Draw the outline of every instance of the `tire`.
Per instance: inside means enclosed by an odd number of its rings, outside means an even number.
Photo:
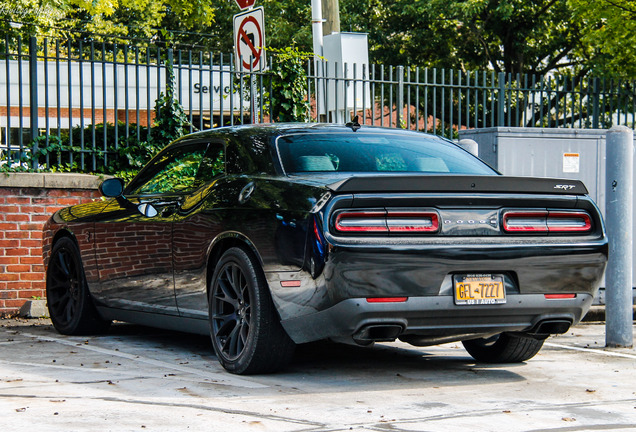
[[[474,359],[481,362],[494,363],[514,363],[523,362],[530,359],[536,355],[543,346],[544,340],[524,335],[508,333],[502,333],[491,337],[462,341],[463,346]]]
[[[228,371],[235,374],[245,374],[272,373],[285,367],[292,358],[295,345],[282,327],[270,295],[262,270],[252,255],[240,248],[234,247],[224,253],[216,266],[209,292],[209,318],[212,343],[219,362]]]
[[[89,294],[79,250],[74,241],[67,237],[62,237],[53,247],[46,275],[46,286],[47,304],[52,323],[58,332],[67,335],[87,335],[101,333],[107,330],[112,321],[102,319],[96,309]]]

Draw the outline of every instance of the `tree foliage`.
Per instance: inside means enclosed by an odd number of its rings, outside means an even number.
[[[162,147],[180,137],[186,134],[186,126],[188,122],[184,109],[174,95],[175,82],[175,78],[172,65],[169,61],[166,65],[167,78],[166,79],[167,84],[166,89],[166,93],[160,93],[159,97],[155,102],[155,119],[151,134],[151,142]]]
[[[269,50],[271,55],[274,59],[272,70],[273,75],[271,101],[272,110],[271,114],[273,119],[277,121],[284,122],[300,121],[304,122],[309,121],[310,107],[307,98],[307,76],[305,67],[307,58],[310,58],[311,54],[301,52],[296,48],[289,47],[279,50]]]
[[[178,32],[187,40],[190,33],[203,32],[214,24],[216,9],[211,2],[204,0],[9,0],[7,5],[0,6],[0,29],[16,31],[25,36],[33,35],[69,38],[73,40],[85,38],[108,42],[133,41],[137,42],[153,40],[169,42],[174,39],[173,32]],[[176,29],[171,32],[165,29]]]
[[[453,68],[462,70],[485,69],[515,73],[544,73],[572,64],[571,55],[579,43],[581,30],[577,22],[571,20],[571,13],[565,0],[438,0],[422,1],[398,0],[391,2],[367,0],[367,8],[352,0],[341,0],[343,30],[363,31],[369,33],[371,56],[379,63]],[[363,20],[355,18],[360,14]]]
[[[583,44],[578,54],[597,75],[636,78],[636,0],[599,0],[591,2],[586,0],[567,0],[574,12],[574,20],[581,22],[585,29],[582,36]]]
[[[633,77],[636,73],[636,0],[442,0],[340,0],[341,30],[369,33],[370,59],[373,63],[389,65],[409,65],[467,70],[484,69],[513,73],[533,73],[542,74],[567,69],[583,74],[591,70],[604,75]],[[232,16],[240,11],[233,0],[219,0],[212,2],[205,0],[9,0],[0,6],[0,29],[19,33],[67,37],[73,40],[90,38],[109,42],[121,40],[137,44],[142,41],[229,54],[233,48]],[[265,7],[267,46],[275,48],[296,47],[301,51],[312,51],[311,4],[310,0],[259,0],[256,4]]]

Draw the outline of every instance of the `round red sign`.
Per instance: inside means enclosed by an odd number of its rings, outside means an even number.
[[[237,4],[241,10],[252,7],[255,3],[256,0],[235,0]]]

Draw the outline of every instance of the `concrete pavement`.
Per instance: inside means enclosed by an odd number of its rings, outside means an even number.
[[[70,337],[57,334],[47,320],[4,320],[0,322],[0,417],[3,431],[31,430],[46,431],[334,431],[357,430],[384,431],[636,431],[636,349],[605,350],[603,324],[581,324],[562,336],[549,339],[541,352],[527,363],[512,365],[477,365],[458,343],[419,349],[403,343],[376,344],[373,349],[324,343],[300,346],[295,361],[287,371],[275,375],[240,377],[228,374],[217,364],[207,338],[117,323],[107,335],[92,337]]]

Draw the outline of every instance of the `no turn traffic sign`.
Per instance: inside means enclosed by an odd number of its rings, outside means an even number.
[[[255,0],[235,0],[240,9],[242,10],[253,7]]]
[[[234,41],[236,61],[236,69],[243,72],[256,71],[261,71],[266,69],[264,22],[264,10],[262,6],[243,13],[238,14],[234,16]]]

